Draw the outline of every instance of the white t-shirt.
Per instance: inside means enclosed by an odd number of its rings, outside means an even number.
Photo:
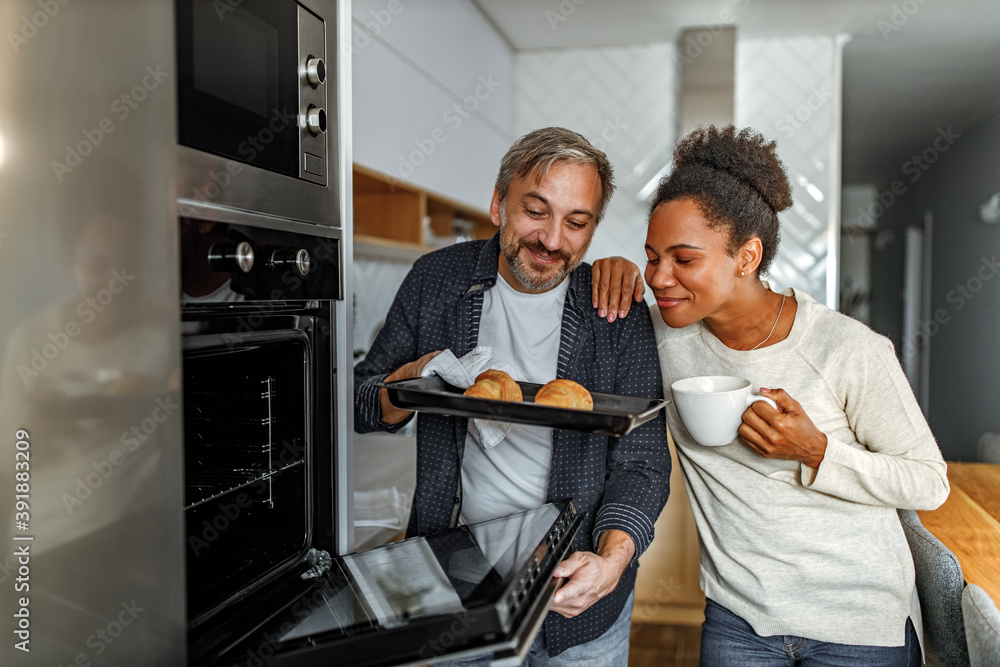
[[[497,445],[487,450],[479,444],[477,431],[470,421],[462,469],[462,523],[473,523],[536,507],[546,502],[552,450],[551,428],[513,424],[507,436]],[[517,292],[498,274],[496,287],[485,292],[477,345],[491,347],[494,358],[512,365],[525,374],[521,381],[545,383],[555,379],[561,332],[562,315],[569,282],[565,280],[552,290],[539,294]]]

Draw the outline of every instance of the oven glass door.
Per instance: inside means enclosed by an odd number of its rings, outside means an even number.
[[[274,595],[266,604],[276,611],[251,639],[233,647],[212,664],[260,664],[272,667],[302,667],[310,665],[365,667],[416,665],[491,652],[499,664],[519,664],[542,622],[559,581],[552,578],[552,570],[568,554],[580,520],[571,502],[566,501],[468,526],[463,526],[334,559],[330,567],[294,596],[286,596],[280,604]]]
[[[233,595],[261,582],[277,570],[301,559],[310,542],[310,474],[307,450],[310,440],[309,387],[310,341],[303,331],[288,330],[239,335],[232,334],[192,336],[185,340],[184,366],[185,472],[185,518],[187,527],[188,613],[194,624]]]
[[[298,4],[290,0],[242,0],[238,2],[220,2],[216,0],[177,0],[177,29],[179,140],[181,144],[291,176],[299,175],[298,64]]]

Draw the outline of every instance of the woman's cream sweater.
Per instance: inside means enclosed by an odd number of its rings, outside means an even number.
[[[666,418],[676,444],[701,543],[700,581],[707,596],[745,619],[761,635],[794,635],[827,642],[889,646],[903,645],[906,617],[911,616],[920,634],[921,622],[910,552],[895,508],[932,509],[943,503],[949,492],[945,463],[897,360],[890,342],[861,323],[821,305],[807,295],[790,291],[798,306],[790,336],[779,343],[753,351],[737,351],[726,347],[701,324],[671,330],[652,307],[666,397],[675,380],[702,375],[733,375],[750,379],[755,393],[762,387],[786,389],[829,440],[824,458],[817,471],[795,461],[765,459],[738,439],[722,447],[702,447],[690,438],[671,403]]]

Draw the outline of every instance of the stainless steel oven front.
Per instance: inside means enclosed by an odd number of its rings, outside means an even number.
[[[223,622],[255,591],[278,587],[318,554],[327,559],[338,550],[336,534],[350,528],[337,500],[350,491],[337,487],[346,476],[338,457],[346,445],[338,434],[338,335],[337,302],[343,299],[342,241],[339,230],[235,211],[222,215],[215,208],[188,204],[178,222],[180,239],[184,442],[184,499],[189,657],[196,663],[233,638]],[[239,637],[252,630],[252,624],[234,633]]]

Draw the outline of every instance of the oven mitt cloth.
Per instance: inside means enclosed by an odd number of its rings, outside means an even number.
[[[515,379],[523,381],[524,375],[520,370],[508,363],[497,360],[492,357],[492,348],[487,346],[480,346],[458,359],[451,350],[445,350],[427,363],[422,372],[422,376],[437,375],[453,386],[465,389],[474,384],[476,377],[485,370],[494,369],[505,372]],[[502,441],[511,428],[511,423],[474,419],[473,423],[478,433],[481,446],[485,449],[490,449]]]

